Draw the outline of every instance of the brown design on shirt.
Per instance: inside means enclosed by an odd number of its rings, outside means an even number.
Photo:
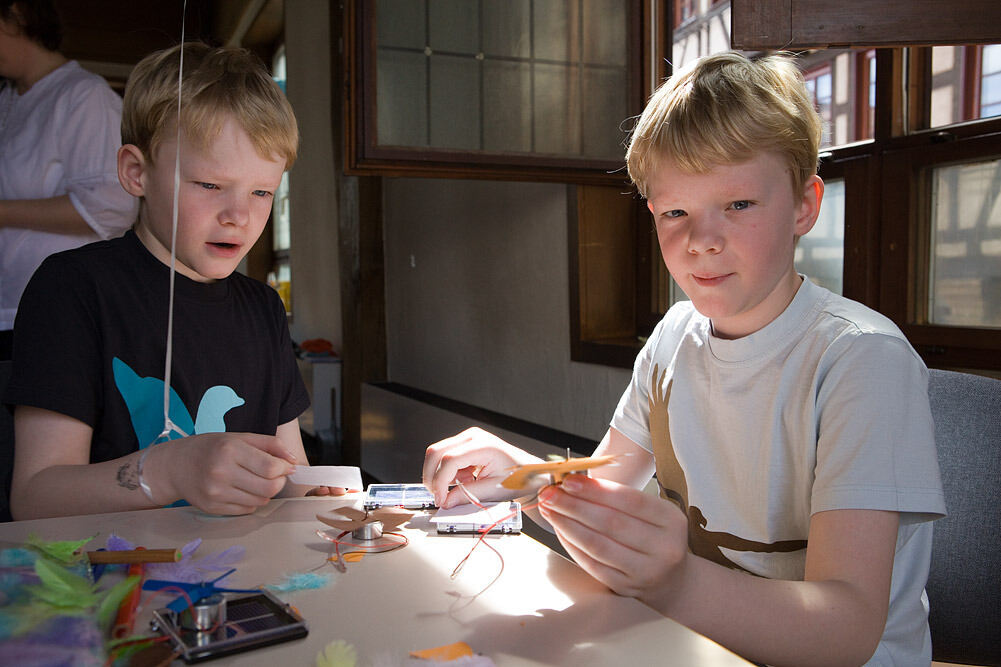
[[[661,496],[675,503],[687,516],[689,528],[689,547],[693,554],[730,568],[747,571],[723,555],[722,548],[738,551],[765,553],[785,553],[806,549],[807,540],[786,540],[768,543],[745,539],[728,533],[706,530],[707,520],[700,507],[688,505],[688,486],[684,471],[679,463],[670,434],[668,408],[673,382],[673,378],[664,386],[667,370],[661,371],[655,364],[649,402],[649,427],[656,464],[656,473]]]

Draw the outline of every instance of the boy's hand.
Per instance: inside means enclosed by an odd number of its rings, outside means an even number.
[[[305,495],[308,496],[341,496],[353,491],[359,491],[338,487],[322,486],[320,487],[315,487],[307,491]]]
[[[448,489],[452,483],[461,482],[474,495],[482,500],[504,500],[521,494],[500,487],[500,482],[507,477],[510,468],[519,465],[540,462],[540,459],[502,440],[496,436],[482,429],[474,427],[427,447],[423,470],[423,482],[434,495],[436,506],[447,508],[470,502],[460,488]]]
[[[144,475],[152,490],[155,500],[167,502],[182,498],[205,512],[216,514],[246,514],[265,504],[283,489],[296,461],[295,455],[275,436],[244,433],[212,433],[192,436],[155,446],[147,458],[144,468]]]
[[[615,482],[576,474],[565,477],[561,485],[548,487],[539,494],[539,508],[543,517],[548,520],[567,551],[583,569],[618,594],[645,600],[665,594],[678,582],[689,557],[687,518],[675,505],[658,497]]]

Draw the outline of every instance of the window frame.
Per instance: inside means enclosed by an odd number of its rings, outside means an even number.
[[[927,302],[927,278],[930,260],[920,264],[928,252],[930,233],[928,188],[922,184],[921,168],[1001,156],[1001,117],[968,121],[944,127],[926,128],[928,111],[920,95],[904,96],[905,80],[912,91],[929,81],[921,75],[929,70],[930,48],[876,48],[876,104],[872,139],[833,148],[823,152],[818,175],[825,179],[845,179],[845,245],[843,275],[843,295],[868,306],[894,320],[929,366],[985,371],[1001,371],[1001,329],[936,325],[921,321],[922,304]],[[629,368],[642,342],[662,315],[650,309],[651,257],[658,258],[648,212],[638,220],[632,233],[634,264],[644,272],[636,273],[635,334],[632,338],[584,341],[620,349],[613,352],[572,341],[572,359]],[[570,282],[587,279],[585,266],[574,264]],[[571,257],[581,249],[571,244]],[[573,335],[579,335],[581,328],[578,322]]]
[[[376,115],[375,44],[375,3],[361,0],[345,0],[343,45],[346,70],[344,100],[345,143],[344,170],[346,174],[397,177],[421,177],[562,182],[573,183],[611,184],[622,182],[622,161],[464,150],[381,146],[375,142]],[[640,112],[643,104],[643,70],[645,6],[630,2],[626,4],[629,12],[627,32],[627,71],[632,72],[627,88],[629,116]]]
[[[879,304],[882,312],[895,321],[929,366],[993,370],[1001,370],[1001,330],[994,328],[930,324],[927,311],[929,286],[931,227],[929,171],[935,167],[1001,157],[1001,118],[993,118],[942,128],[936,128],[893,140],[883,155],[883,192],[881,217],[885,222],[882,232]],[[911,215],[899,216],[899,210],[909,210]],[[907,280],[901,281],[898,276],[906,276]]]

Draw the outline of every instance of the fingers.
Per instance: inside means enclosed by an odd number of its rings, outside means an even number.
[[[511,445],[483,430],[475,427],[427,447],[423,471],[423,482],[434,495],[436,504],[440,507],[447,507],[460,503],[455,491],[449,492],[449,486],[455,482],[461,481],[483,500],[498,500],[514,497],[512,493],[499,488],[499,483],[506,476],[509,469],[520,463],[540,462],[538,458]]]
[[[687,520],[675,506],[652,495],[605,480],[591,479],[581,475],[571,475],[558,487],[548,487],[539,494],[539,508],[542,515],[551,525],[568,552],[584,569],[618,593],[635,596],[652,587],[663,584],[687,554]]]
[[[300,464],[307,464],[307,461],[298,461],[296,456],[278,437],[266,435],[250,433],[238,433],[229,435],[237,437],[243,442],[265,453],[288,462],[293,465]]]
[[[305,495],[308,496],[342,496],[350,492],[350,490],[340,487],[335,487],[324,486],[320,487],[315,487],[307,491]]]
[[[427,447],[422,472],[422,482],[432,493],[436,500],[436,504],[441,505],[438,501],[443,499],[447,492],[448,487],[454,480],[454,476],[460,467],[451,466],[451,472],[442,469],[443,460],[449,452],[468,444],[474,435],[469,429],[461,433],[433,444]]]
[[[264,504],[281,491],[286,482],[286,476],[292,472],[294,458],[275,436],[240,433],[219,433],[188,437],[182,458],[188,460],[175,476],[179,495],[204,511],[217,514],[245,514]],[[183,450],[176,450],[179,456]]]
[[[558,489],[563,492],[563,496],[545,494],[560,506],[551,508],[580,520],[622,523],[625,532],[631,532],[645,525],[664,527],[672,525],[683,516],[672,503],[667,503],[657,496],[610,480],[589,477],[582,474],[567,475]],[[674,507],[677,516],[666,509]]]
[[[473,428],[427,447],[422,476],[422,480],[434,497],[436,505],[440,507],[447,507],[458,503],[453,500],[450,505],[445,501],[449,495],[449,486],[456,481],[472,481],[474,469],[481,468],[490,455],[479,441],[486,432]]]
[[[561,528],[554,527],[555,534],[570,556],[577,564],[589,574],[615,592],[621,595],[631,595],[633,591],[628,584],[628,577],[625,572],[605,562],[593,558],[586,547],[582,547],[567,531],[568,524],[564,524]],[[587,529],[581,525],[577,529]]]

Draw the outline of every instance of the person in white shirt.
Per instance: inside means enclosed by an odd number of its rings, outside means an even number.
[[[139,202],[122,188],[117,178],[116,157],[120,145],[121,100],[102,77],[88,72],[58,52],[63,31],[51,0],[0,0],[0,213],[0,359],[10,358],[11,334],[20,297],[31,275],[48,254],[121,235],[134,224]]]
[[[928,574],[934,521],[945,513],[927,391],[928,370],[897,326],[881,314],[811,283],[794,266],[796,242],[815,225],[825,188],[817,170],[822,123],[795,62],[783,54],[755,59],[731,52],[707,56],[678,71],[654,94],[634,127],[627,152],[628,173],[649,207],[665,267],[690,299],[671,306],[637,357],[631,379],[594,454],[616,456],[615,464],[566,478],[539,491],[538,511],[579,566],[612,590],[637,599],[754,662],[772,665],[930,665],[931,645],[924,588]],[[498,484],[514,465],[537,462],[536,458],[484,431],[470,430],[428,447],[422,475],[440,507],[455,506],[467,492],[483,500],[504,500],[507,489]],[[655,471],[661,497],[641,491]]]

